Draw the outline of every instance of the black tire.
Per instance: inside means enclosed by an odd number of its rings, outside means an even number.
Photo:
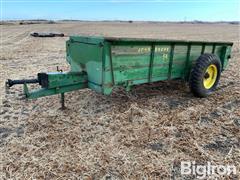
[[[213,54],[202,54],[196,61],[196,63],[192,69],[190,76],[190,78],[189,85],[192,92],[196,97],[206,97],[213,93],[217,86],[218,85],[221,74],[222,67],[220,59],[215,55]],[[205,88],[204,84],[203,82],[206,75],[206,72],[207,68],[211,65],[215,65],[217,68],[217,76],[215,81],[213,85],[209,89]]]

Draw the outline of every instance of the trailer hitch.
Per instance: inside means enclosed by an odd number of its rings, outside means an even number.
[[[9,87],[12,87],[13,85],[20,84],[30,84],[39,83],[39,80],[37,79],[30,79],[16,80],[9,79],[6,81],[6,85]]]
[[[10,88],[11,87],[18,84],[23,84],[23,88],[26,98],[30,99],[34,99],[42,97],[47,96],[58,94],[62,95],[61,96],[61,103],[62,109],[65,109],[64,100],[64,93],[67,92],[85,88],[89,87],[88,86],[87,74],[84,72],[54,72],[52,73],[38,73],[37,78],[35,79],[30,79],[16,80],[8,79],[6,82],[6,87]],[[30,91],[27,85],[28,84],[35,84],[38,83],[41,87],[41,88]]]

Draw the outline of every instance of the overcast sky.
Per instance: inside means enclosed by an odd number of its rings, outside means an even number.
[[[161,21],[189,21],[193,20],[214,21],[240,21],[240,0],[138,0],[65,0],[1,0],[1,17],[3,20],[28,19],[50,19],[54,20],[67,19],[92,20],[128,20]]]

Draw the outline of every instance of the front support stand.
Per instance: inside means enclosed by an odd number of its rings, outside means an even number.
[[[60,99],[61,106],[61,110],[65,110],[66,109],[65,104],[65,102],[64,93],[61,93],[61,101]]]

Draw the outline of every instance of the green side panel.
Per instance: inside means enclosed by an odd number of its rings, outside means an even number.
[[[222,69],[225,70],[228,64],[229,59],[231,54],[232,48],[232,46],[228,45],[230,46],[224,45],[218,45],[217,47],[216,45],[215,51],[214,55],[215,53],[220,59],[222,63]]]
[[[88,81],[92,82],[96,84],[101,85],[102,83],[102,62],[94,61],[88,61],[90,62],[86,63],[86,71],[88,75]]]
[[[148,79],[149,69],[150,68],[146,67],[144,68],[138,68],[126,69],[122,71],[114,71],[114,76],[116,81],[114,82],[117,84],[121,84],[125,82],[126,81],[130,81],[142,79]]]
[[[192,45],[191,47],[190,58],[190,62],[195,63],[195,62],[200,55],[201,55],[202,47],[201,45]]]
[[[187,52],[188,46],[186,45],[176,45],[174,50],[173,61],[171,76],[171,79],[183,77],[184,75],[185,70],[186,66]]]
[[[228,63],[228,62],[231,56],[231,52],[232,50],[231,46],[225,46],[222,48],[222,52],[220,58],[222,62],[222,67],[224,71],[227,67]]]
[[[132,86],[130,85],[136,85],[141,84],[148,83],[148,79],[138,79],[131,81],[128,85]]]
[[[214,54],[218,56],[219,57],[220,57],[222,52],[222,47],[224,47],[219,45],[215,47],[215,50]]]
[[[170,58],[171,46],[168,44],[164,45],[156,45],[155,48],[155,53],[153,62],[152,77],[152,81],[164,80],[168,79],[168,75],[169,67]]]
[[[232,46],[228,46],[226,51],[224,64],[223,69],[224,70],[227,68],[229,59],[231,58],[232,48]]]
[[[121,84],[127,81],[130,81],[144,79],[148,79],[149,72],[150,56],[151,46],[146,46],[129,45],[125,46],[112,46],[112,62],[114,79],[116,84]],[[110,67],[107,67],[106,71],[110,70]]]
[[[192,68],[196,62],[197,58],[198,59],[202,52],[202,45],[200,44],[198,45],[191,45],[191,49],[189,57],[189,62],[187,67],[186,72],[188,72],[188,76],[189,76]],[[187,79],[190,77],[184,77]]]
[[[213,45],[206,45],[204,51],[204,53],[212,53],[213,47]]]
[[[95,44],[93,43],[94,41],[90,39],[88,44],[87,39],[85,39],[77,38],[77,42],[76,39],[70,39],[67,43],[67,59],[71,67],[71,72],[80,72],[85,71],[88,75],[88,81],[92,82],[96,84],[101,84],[102,82],[102,60],[103,54],[102,56],[103,51],[103,47],[101,43],[99,44]],[[80,41],[82,40],[83,42]]]

